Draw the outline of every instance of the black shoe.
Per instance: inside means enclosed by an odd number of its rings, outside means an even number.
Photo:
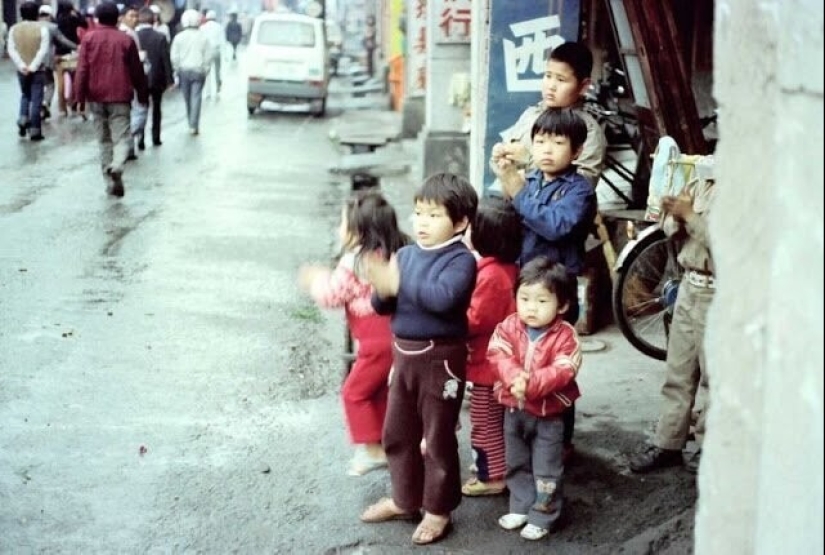
[[[25,137],[27,133],[28,125],[28,123],[24,123],[18,122],[17,127],[18,125],[18,133],[19,137]]]
[[[160,146],[163,144],[160,139],[155,140],[154,138],[152,142],[153,146]]]
[[[138,158],[134,152],[132,150],[128,155],[126,159],[126,161],[134,161],[138,159]]]
[[[109,195],[117,197],[123,197],[125,193],[124,186],[122,179],[121,173],[108,170],[106,172],[107,177],[110,181],[110,185],[108,186],[106,191]]]
[[[632,472],[637,473],[646,473],[658,469],[683,465],[682,450],[661,449],[655,446],[649,446],[644,452],[632,457],[629,462],[629,467]]]
[[[30,136],[30,140],[35,142],[44,140],[45,137],[41,134],[35,134]]]
[[[141,151],[144,151],[146,147],[145,142],[143,137],[141,136],[138,140],[137,144],[137,148]]]
[[[47,105],[43,105],[41,108],[41,119],[49,119],[51,116],[50,110]]]

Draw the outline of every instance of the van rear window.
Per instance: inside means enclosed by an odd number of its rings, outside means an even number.
[[[315,30],[313,25],[291,21],[266,21],[261,23],[258,32],[258,43],[262,45],[273,46],[304,47],[311,47],[315,45]]]

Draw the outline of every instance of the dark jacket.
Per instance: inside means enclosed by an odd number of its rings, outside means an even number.
[[[225,35],[226,41],[233,45],[237,45],[241,41],[242,35],[242,28],[239,22],[235,21],[231,21],[226,24]]]
[[[150,91],[165,91],[174,81],[174,77],[170,59],[169,46],[165,36],[148,26],[139,26],[137,32],[142,49],[146,52],[146,60],[150,65],[150,69],[147,75],[148,83],[148,87]]]
[[[584,267],[585,242],[594,222],[597,206],[595,191],[586,178],[576,172],[575,167],[571,167],[567,173],[547,182],[538,168],[527,173],[525,186],[513,199],[513,205],[521,219],[524,233],[519,265],[523,267],[527,262],[540,255],[547,256],[551,261],[562,263],[573,273],[580,274]]]
[[[454,241],[438,248],[423,248],[416,244],[403,247],[397,251],[397,261],[401,278],[397,297],[382,299],[373,293],[372,302],[373,308],[380,314],[392,314],[391,326],[394,334],[399,338],[413,340],[448,339],[465,339],[468,332],[468,321],[467,314],[476,278],[476,260],[469,250],[457,237]]]
[[[89,27],[87,21],[73,10],[70,11],[63,13],[59,13],[56,21],[59,31],[70,41],[76,44],[80,42],[77,29]],[[73,49],[68,47],[65,43],[59,42],[55,44],[55,51],[58,56],[70,53]]]
[[[135,42],[129,35],[113,27],[100,26],[93,32],[84,35],[79,51],[79,56],[75,80],[76,97],[79,102],[89,101],[103,103],[130,103],[137,91],[138,101],[143,104],[148,104],[148,91],[146,77]]]

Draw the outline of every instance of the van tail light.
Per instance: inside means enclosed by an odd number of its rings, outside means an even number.
[[[310,86],[319,88],[323,87],[324,82],[319,80],[308,80],[307,83]]]
[[[249,76],[248,80],[251,82],[259,82],[263,80],[259,77],[255,76]]]

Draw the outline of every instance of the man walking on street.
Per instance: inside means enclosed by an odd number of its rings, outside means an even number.
[[[126,34],[117,29],[118,9],[114,3],[105,2],[97,6],[95,14],[100,25],[95,31],[84,36],[81,45],[76,78],[76,92],[78,102],[90,101],[94,119],[95,131],[99,142],[101,167],[108,180],[107,193],[121,198],[124,194],[122,173],[129,151],[131,139],[130,130],[131,102],[136,92],[139,103],[145,107],[148,103],[148,91],[146,78],[135,41]]]
[[[35,141],[43,140],[41,125],[41,108],[46,80],[46,69],[44,65],[51,43],[49,31],[37,22],[39,5],[33,2],[24,2],[20,7],[21,22],[14,25],[9,32],[8,52],[17,69],[21,93],[18,122],[19,137],[24,137],[29,132],[30,140]]]
[[[216,13],[210,9],[205,15],[205,22],[201,25],[200,30],[206,37],[210,46],[210,53],[213,77],[207,87],[207,96],[217,97],[221,89],[221,55],[224,38],[224,34],[220,24],[216,22]]]
[[[193,9],[188,9],[181,15],[181,23],[183,30],[174,36],[171,48],[171,59],[173,68],[177,75],[181,92],[185,102],[188,121],[191,135],[198,135],[203,87],[211,65],[210,48],[207,38],[199,30],[200,13]]]
[[[148,69],[147,78],[152,107],[152,141],[154,146],[161,146],[161,103],[163,94],[174,82],[173,73],[170,58],[169,45],[164,35],[154,29],[152,25],[155,17],[151,9],[144,7],[139,12],[138,17],[139,23],[136,29],[140,43],[146,54],[145,65]],[[137,132],[138,150],[145,150],[144,136],[145,124],[145,119],[143,125]]]

